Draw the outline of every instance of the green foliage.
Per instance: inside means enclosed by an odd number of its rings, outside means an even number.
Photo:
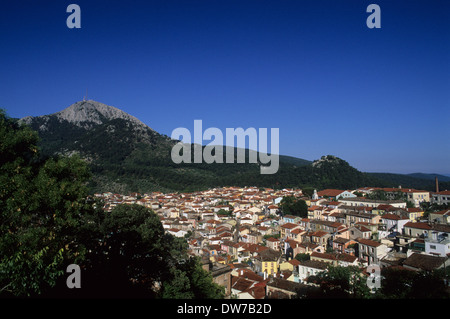
[[[376,291],[375,298],[388,299],[446,299],[450,298],[450,295],[444,284],[445,274],[443,270],[436,270],[429,272],[417,272],[401,268],[383,268],[381,272],[382,277],[381,284],[381,288]]]
[[[279,205],[284,214],[289,214],[302,217],[307,217],[308,207],[305,201],[301,199],[297,199],[293,196],[284,196]]]
[[[210,273],[203,269],[199,258],[195,257],[190,257],[185,263],[179,264],[177,268],[172,269],[170,280],[164,282],[161,294],[162,298],[181,299],[187,299],[191,298],[196,299],[219,299],[224,297],[224,288],[216,284],[212,281],[212,277]]]
[[[304,253],[298,253],[294,258],[299,261],[305,261],[310,260],[310,254]]]
[[[329,266],[326,271],[320,273],[312,279],[321,287],[317,290],[312,291],[305,297],[310,298],[333,298],[380,299],[446,299],[450,298],[450,294],[444,282],[446,274],[443,268],[429,272],[418,272],[396,267],[381,268],[381,287],[372,294],[367,285],[367,277],[360,268],[353,266],[344,267],[338,266]],[[448,276],[450,271],[446,271]]]
[[[327,270],[319,273],[316,279],[319,284],[320,282],[320,289],[314,297],[319,298],[350,298],[363,299],[370,298],[371,296],[370,290],[367,285],[366,278],[361,269],[355,266],[349,266],[345,267],[339,266],[333,266],[329,265]]]
[[[308,196],[310,198],[312,198],[313,193],[314,195],[314,190],[316,190],[312,187],[303,187],[302,190],[303,195]]]
[[[1,111],[0,116],[0,216],[2,222],[0,226],[0,293],[21,296],[30,296],[41,293],[47,287],[52,287],[64,272],[64,263],[70,260],[75,260],[80,257],[80,252],[75,246],[75,239],[80,214],[85,210],[89,210],[92,206],[86,203],[87,194],[85,184],[89,174],[85,163],[76,157],[40,159],[36,145],[38,138],[36,133],[12,120]]]

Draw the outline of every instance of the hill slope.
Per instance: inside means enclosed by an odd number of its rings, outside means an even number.
[[[38,132],[41,139],[40,145],[43,156],[52,156],[56,154],[70,155],[77,153],[89,162],[94,175],[91,187],[93,191],[102,191],[125,192],[134,191],[143,192],[157,190],[171,191],[192,190],[237,183],[251,184],[255,183],[261,185],[258,181],[259,175],[259,164],[174,164],[170,156],[173,145],[178,142],[158,133],[134,117],[114,107],[90,100],[77,102],[62,111],[53,114],[34,117],[25,117],[20,120]],[[286,156],[280,156],[280,166],[298,167],[309,164],[309,161]]]
[[[91,188],[92,192],[104,192],[108,191],[121,193],[134,192],[167,191],[190,191],[222,186],[252,186],[277,188],[310,186],[318,189],[327,188],[349,189],[366,186],[393,187],[392,183],[398,184],[399,179],[404,179],[401,184],[410,187],[414,187],[426,180],[404,175],[365,173],[358,171],[342,159],[329,155],[313,162],[293,157],[280,155],[278,173],[270,175],[260,175],[260,164],[249,163],[247,154],[246,163],[220,164],[191,164],[187,163],[175,164],[170,156],[173,145],[177,142],[155,131],[136,118],[117,108],[94,101],[80,101],[57,113],[35,117],[26,117],[20,120],[38,132],[41,139],[40,145],[43,156],[52,156],[56,154],[70,155],[76,153],[89,162],[93,173]],[[435,187],[429,179],[430,187]]]

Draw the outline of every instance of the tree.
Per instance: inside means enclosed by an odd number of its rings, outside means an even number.
[[[298,253],[294,258],[298,260],[299,261],[305,261],[310,260],[310,254],[304,253]]]
[[[310,199],[314,193],[314,190],[316,190],[312,187],[304,187],[302,188],[302,192],[306,197],[307,195]]]
[[[371,296],[369,287],[367,285],[366,278],[361,269],[355,266],[349,266],[345,267],[339,266],[333,266],[329,265],[326,270],[318,274],[316,279],[320,284],[320,297],[333,298],[368,298]]]
[[[307,217],[308,207],[305,201],[301,199],[298,199],[293,196],[284,196],[279,205],[284,214],[291,214],[297,216],[303,217]]]
[[[186,247],[181,241],[165,233],[159,218],[152,210],[137,204],[129,205],[123,204],[115,207],[109,214],[87,214],[81,217],[84,226],[80,229],[77,240],[85,247],[87,251],[80,265],[83,270],[82,276],[83,288],[78,291],[67,291],[61,281],[59,288],[51,293],[60,295],[65,292],[68,296],[105,298],[112,297],[121,297],[125,298],[136,297],[147,298],[157,296],[154,287],[168,276],[167,266],[171,263],[176,263],[179,255]]]
[[[381,287],[376,292],[376,297],[380,298],[393,299],[402,299],[407,297],[410,293],[412,282],[415,274],[413,271],[403,268],[395,268],[389,267],[381,269],[381,274],[382,278],[381,283]]]
[[[382,269],[381,276],[382,274],[381,287],[376,293],[376,298],[391,299],[423,299],[430,298],[434,299],[439,298],[449,298],[450,296],[444,282],[445,272],[441,270],[436,270],[428,272],[417,272],[402,268],[390,268]]]
[[[219,299],[224,297],[224,287],[221,286],[213,282],[211,274],[202,268],[202,265],[198,257],[191,257],[185,262],[180,264],[175,268],[173,268],[171,280],[164,281],[161,296],[164,298],[170,298],[177,299],[181,298],[208,299]]]
[[[0,231],[0,293],[8,295],[23,296],[31,296],[39,294],[44,290],[55,285],[57,281],[65,272],[64,264],[78,260],[83,257],[83,249],[76,244],[76,234],[82,212],[92,210],[92,204],[88,203],[85,184],[90,175],[85,163],[76,156],[69,158],[40,158],[37,145],[38,135],[29,128],[7,117],[4,111],[0,111],[0,216],[1,220]]]

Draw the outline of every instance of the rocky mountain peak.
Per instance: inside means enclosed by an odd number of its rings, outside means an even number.
[[[61,121],[66,121],[79,127],[86,128],[90,128],[96,125],[105,123],[107,121],[115,119],[121,119],[126,120],[132,123],[136,126],[142,129],[149,129],[149,127],[135,117],[115,107],[91,100],[79,101],[71,105],[63,110],[49,115],[45,115],[38,117],[45,122],[51,117],[56,118]],[[33,121],[34,117],[26,117],[21,120],[28,124],[29,124]]]
[[[336,165],[343,164],[348,164],[347,162],[335,156],[331,155],[325,155],[327,156],[322,156],[320,159],[313,161],[312,166],[315,167],[320,167],[325,164],[338,164]]]

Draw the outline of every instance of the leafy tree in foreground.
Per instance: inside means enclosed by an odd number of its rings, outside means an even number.
[[[429,272],[418,272],[402,268],[386,268],[381,271],[382,278],[380,289],[376,291],[375,297],[383,299],[423,299],[430,298],[435,299],[450,298],[450,295],[444,283],[445,274],[444,270],[436,270]]]
[[[178,267],[172,269],[172,277],[164,283],[161,293],[161,297],[173,299],[188,299],[192,298],[197,299],[216,299],[224,297],[224,288],[218,285],[213,282],[211,274],[202,268],[202,265],[199,258],[195,257],[191,257],[184,263],[178,265]]]
[[[21,125],[7,117],[4,112],[0,110],[0,276],[0,295],[31,296],[39,294],[45,289],[55,285],[58,278],[64,274],[64,266],[69,260],[73,262],[82,258],[80,247],[76,245],[75,234],[83,211],[92,209],[92,205],[87,202],[85,184],[89,176],[86,166],[79,158],[53,158],[45,160],[40,159],[37,147],[38,135],[27,127]]]
[[[355,298],[359,299],[366,298],[370,298],[371,296],[370,290],[367,285],[367,277],[363,274],[361,269],[355,266],[349,266],[345,267],[339,266],[332,266],[328,266],[326,271],[320,273],[316,276],[316,280],[320,285],[320,292],[313,296],[315,298]]]

